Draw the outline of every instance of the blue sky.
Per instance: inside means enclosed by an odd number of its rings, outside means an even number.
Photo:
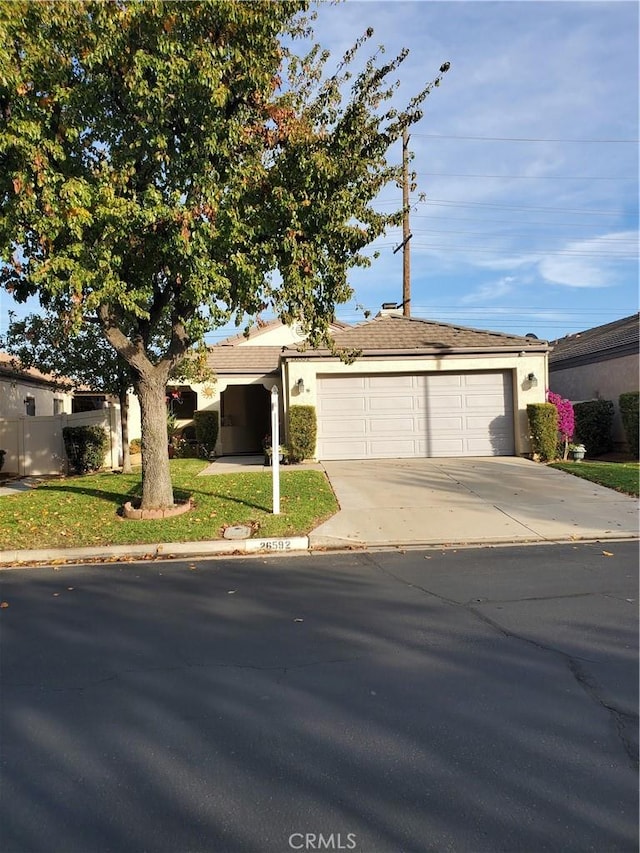
[[[407,102],[449,60],[452,67],[441,85],[426,101],[423,120],[412,129],[410,145],[418,185],[411,216],[412,316],[550,339],[620,318],[638,310],[638,4],[634,2],[565,2],[422,0],[411,2],[347,0],[343,3],[320,6],[314,30],[321,45],[328,48],[336,62],[369,25],[374,28],[371,49],[383,43],[389,56],[406,46],[411,52],[402,67],[398,103]],[[401,239],[398,229],[379,241],[380,256],[369,269],[353,271],[350,281],[356,292],[352,302],[338,309],[338,317],[350,323],[363,320],[362,307],[375,312],[384,301],[402,300],[402,254],[392,254]],[[401,204],[400,189],[389,186],[378,199],[381,211]],[[17,308],[6,294],[0,293],[0,333],[6,330],[7,310]],[[227,329],[207,336],[211,343],[225,336]],[[400,144],[389,156],[401,160]]]
[[[382,43],[390,55],[406,45],[411,51],[402,68],[400,96],[407,100],[448,60],[452,66],[441,86],[428,97],[422,121],[413,128],[410,144],[418,186],[411,217],[412,315],[484,328],[553,338],[629,315],[638,307],[638,3],[621,2],[384,2],[348,2],[321,8],[315,30],[319,41],[338,54],[370,24],[376,30],[372,44]],[[351,276],[357,299],[337,313],[346,321],[358,321],[357,303],[375,311],[382,302],[402,299],[402,259],[392,248],[402,241],[399,230],[380,241],[381,256],[370,269]],[[380,210],[399,200],[399,190],[391,186],[380,196]]]

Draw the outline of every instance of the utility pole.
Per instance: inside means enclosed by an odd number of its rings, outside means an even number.
[[[409,131],[405,128],[402,135],[402,187],[403,209],[403,239],[401,244],[394,249],[394,254],[403,248],[403,293],[402,304],[404,316],[410,317],[410,303],[411,299],[410,286],[410,250],[409,243],[412,236],[410,232],[409,219],[410,191],[409,158]]]
[[[409,192],[410,188],[409,179],[409,131],[405,128],[402,132],[402,243],[393,250],[394,255],[402,249],[402,312],[405,317],[411,317],[411,256],[409,248],[409,242],[411,235],[409,228]]]
[[[403,314],[406,318],[410,316],[411,287],[410,277],[410,242],[411,236],[409,228],[409,207],[410,193],[409,170],[409,135],[406,127],[403,132],[402,140],[403,158],[403,301]]]

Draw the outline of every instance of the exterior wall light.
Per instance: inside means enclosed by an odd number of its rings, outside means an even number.
[[[303,393],[305,389],[304,382],[303,378],[299,378],[296,383],[296,386],[298,393]]]
[[[538,381],[534,373],[532,372],[527,375],[527,379],[531,385],[531,387],[535,387],[538,385]]]

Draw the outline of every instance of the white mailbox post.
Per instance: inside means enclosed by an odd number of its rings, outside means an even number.
[[[271,442],[272,452],[273,514],[280,514],[280,500],[279,445],[279,401],[278,388],[274,385],[271,391]]]

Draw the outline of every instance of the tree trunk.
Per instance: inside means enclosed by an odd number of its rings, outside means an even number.
[[[174,506],[168,454],[167,414],[165,397],[168,375],[167,371],[154,371],[152,375],[146,375],[137,380],[134,387],[139,400],[141,413],[142,451],[142,509],[162,509]]]
[[[125,474],[131,473],[132,469],[129,445],[128,413],[129,409],[127,387],[121,388],[119,395],[121,423],[122,459],[122,472]]]

